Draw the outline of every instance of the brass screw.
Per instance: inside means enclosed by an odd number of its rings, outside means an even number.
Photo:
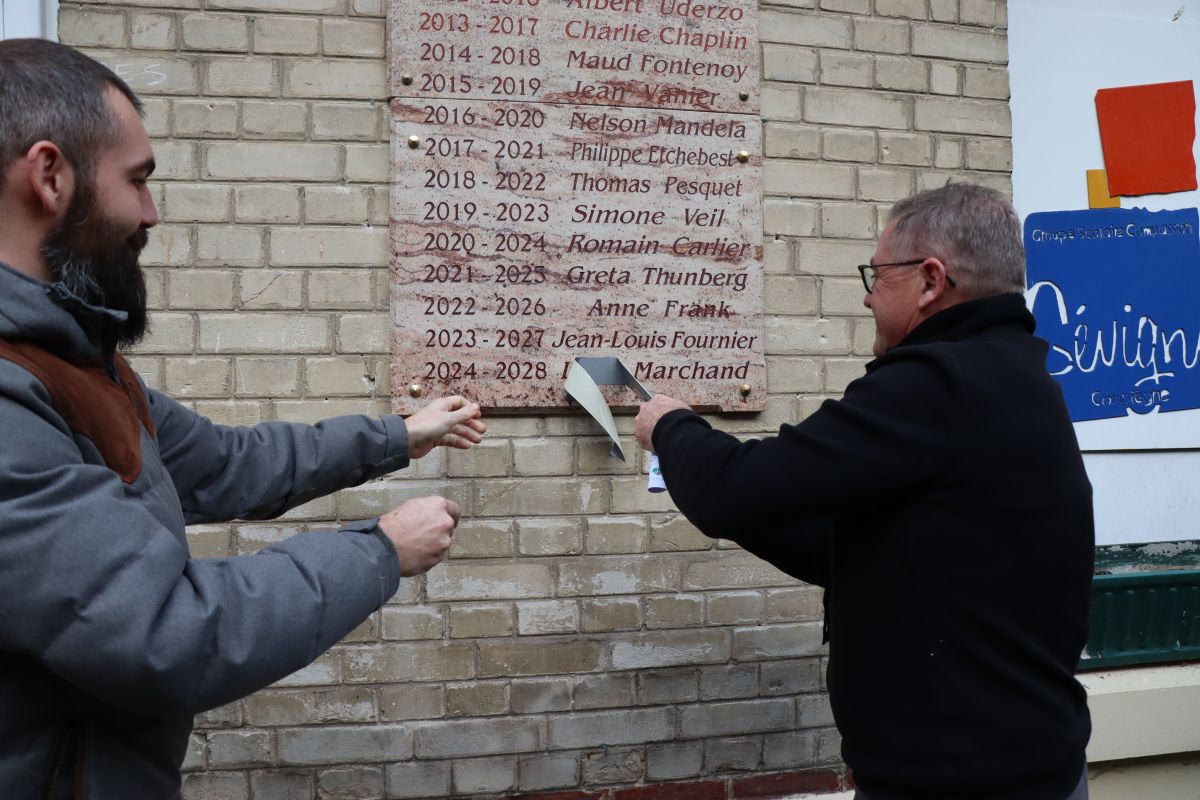
[[[420,146],[421,138],[416,135],[412,135],[408,137],[407,141],[410,148],[415,149]]]
[[[741,163],[747,163],[750,157],[750,153],[745,150],[741,150],[737,155],[737,160]]]
[[[413,81],[413,76],[406,74],[401,76],[401,81],[403,85],[407,86],[412,85]]]
[[[408,395],[414,398],[420,398],[423,392],[422,385],[413,383],[408,388]]]
[[[741,101],[747,101],[750,97],[750,93],[747,91],[741,91],[738,96]]]
[[[744,383],[739,387],[738,391],[740,395],[744,398],[749,396],[752,391],[752,387],[749,383]]]

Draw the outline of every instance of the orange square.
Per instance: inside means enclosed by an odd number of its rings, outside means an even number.
[[[1196,166],[1192,151],[1195,134],[1195,97],[1192,80],[1175,82],[1101,89],[1096,94],[1095,100],[1110,195],[1117,196],[1160,194],[1197,189]]]

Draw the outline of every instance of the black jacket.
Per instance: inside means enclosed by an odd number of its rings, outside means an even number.
[[[741,443],[687,410],[662,417],[653,436],[667,485],[678,507],[702,532],[738,543],[796,577],[827,587],[830,640],[829,690],[846,762],[870,798],[987,798],[991,800],[1062,800],[1080,779],[1090,727],[1085,692],[1073,676],[1086,636],[1094,541],[1091,490],[1060,389],[1045,370],[1047,343],[1031,335],[1035,324],[1020,295],[1008,294],[963,303],[932,316],[866,369],[868,373],[797,426],[783,425],[775,438]]]

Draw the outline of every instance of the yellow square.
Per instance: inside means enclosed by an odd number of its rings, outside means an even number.
[[[1109,192],[1106,169],[1086,170],[1089,205],[1090,209],[1105,208],[1120,208],[1120,198],[1111,196]]]

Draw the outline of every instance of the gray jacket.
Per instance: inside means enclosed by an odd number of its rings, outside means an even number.
[[[312,499],[407,465],[407,433],[401,418],[340,417],[313,426],[271,422],[244,429],[218,426],[160,393],[144,389],[157,435],[141,430],[141,473],[129,484],[106,466],[92,440],[69,429],[43,384],[24,368],[0,358],[0,796],[8,800],[41,797],[57,754],[65,743],[69,752],[57,783],[56,797],[71,797],[80,740],[85,796],[92,800],[176,797],[193,715],[254,692],[311,662],[383,604],[397,590],[400,570],[395,550],[372,519],[335,532],[304,533],[248,557],[191,559],[184,525],[235,519],[267,519]],[[113,312],[83,304],[60,286],[34,281],[0,263],[0,340],[30,342],[70,362],[112,357]]]

